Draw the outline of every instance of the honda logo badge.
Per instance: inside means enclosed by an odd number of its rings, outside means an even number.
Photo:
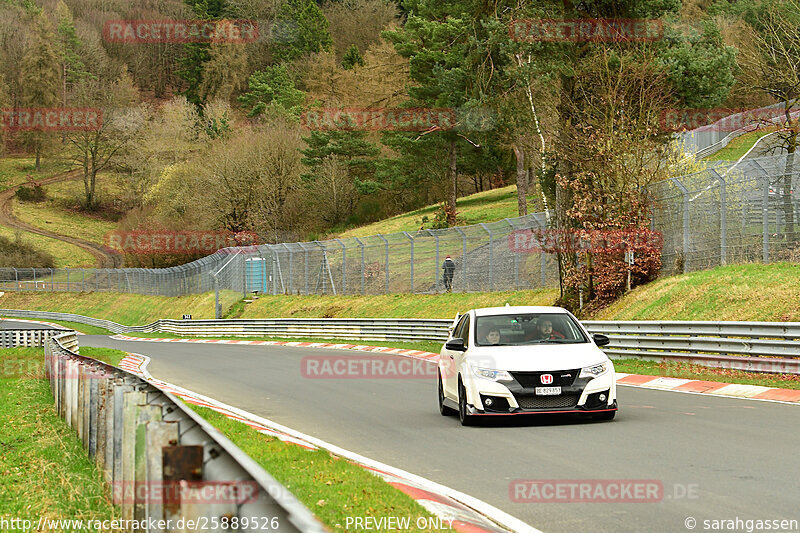
[[[541,383],[546,385],[549,384],[553,383],[553,375],[551,374],[542,374],[540,378],[541,379]]]

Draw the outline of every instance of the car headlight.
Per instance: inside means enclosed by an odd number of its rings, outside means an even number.
[[[586,367],[582,369],[579,378],[585,378],[596,377],[601,375],[605,373],[608,369],[608,364],[605,362],[599,364]]]
[[[473,371],[475,375],[482,378],[491,380],[496,381],[512,381],[513,379],[507,371],[473,367]]]

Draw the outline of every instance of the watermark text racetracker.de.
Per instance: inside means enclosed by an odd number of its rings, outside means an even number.
[[[492,110],[485,108],[416,108],[323,108],[306,110],[301,117],[301,123],[306,129],[325,131],[339,130],[350,131],[392,131],[425,132],[441,130],[448,131],[489,131],[496,125],[496,115]]]
[[[259,37],[259,26],[257,22],[243,19],[201,20],[182,20],[161,19],[157,20],[110,20],[105,23],[103,29],[103,37],[105,41],[113,43],[143,44],[148,43],[234,43],[239,44],[255,42]]]
[[[276,517],[238,517],[225,514],[220,516],[170,519],[144,518],[140,520],[118,519],[54,519],[41,517],[37,520],[0,516],[0,531],[38,532],[43,531],[69,532],[86,531],[102,533],[113,531],[204,531],[237,530],[241,529],[251,531],[258,530],[271,531],[278,530],[281,525],[280,519]]]
[[[17,131],[96,131],[102,127],[103,114],[101,109],[91,108],[40,107],[42,108],[0,108],[0,130]]]
[[[437,378],[437,366],[426,360],[406,357],[397,357],[377,355],[360,355],[334,356],[308,356],[303,358],[301,362],[301,373],[304,378],[313,379],[406,379]]]
[[[509,33],[512,40],[524,42],[648,42],[662,39],[664,35],[663,22],[657,19],[619,19],[585,18],[583,19],[520,19],[512,21],[509,25]]]
[[[145,255],[164,254],[210,254],[224,248],[232,247],[253,246],[258,244],[258,237],[256,233],[247,231],[236,232],[224,231],[133,231],[127,232],[122,231],[106,233],[105,240],[106,246],[127,254]]]
[[[699,484],[676,484],[666,488],[662,481],[650,479],[531,479],[527,480],[519,479],[511,482],[509,486],[509,498],[516,503],[656,503],[666,500],[699,499]]]
[[[659,232],[643,228],[635,228],[612,230],[548,229],[531,228],[533,229],[515,230],[508,235],[508,245],[511,252],[518,253],[554,253],[591,252],[601,254],[625,252],[630,250],[638,252],[651,251],[660,251],[663,246],[663,235]]]

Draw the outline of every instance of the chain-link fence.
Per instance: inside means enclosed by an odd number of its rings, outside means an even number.
[[[739,162],[717,162],[711,167],[703,171],[657,183],[649,188],[655,204],[652,228],[664,233],[664,246],[662,258],[665,272],[693,271],[731,263],[795,260],[800,244],[800,203],[794,192],[798,182],[798,166],[793,155],[785,155],[743,160]]]
[[[207,257],[181,266],[157,269],[126,268],[118,269],[0,269],[0,290],[59,291],[105,291],[176,296],[218,290],[231,290],[243,293],[256,291],[268,294],[341,294],[440,293],[447,287],[442,264],[448,254],[455,264],[452,280],[447,280],[455,292],[525,289],[555,286],[558,280],[555,258],[536,250],[516,250],[513,245],[515,231],[546,228],[546,218],[543,212],[522,217],[505,219],[497,222],[435,230],[424,230],[300,243],[287,243],[223,249]]]
[[[713,123],[680,133],[676,135],[685,153],[694,154],[698,157],[706,157],[724,148],[732,139],[770,123],[774,123],[785,118],[785,106],[782,102],[756,109],[747,110],[727,116]],[[793,110],[792,114],[795,118],[799,112]],[[704,114],[701,110],[698,115],[703,116]]]
[[[516,236],[548,227],[544,212],[495,222],[437,230],[425,230],[299,243],[287,243],[223,249],[202,259],[176,267],[156,269],[129,268],[115,269],[0,269],[0,291],[107,291],[174,296],[228,289],[244,294],[255,291],[266,294],[371,294],[404,293],[432,294],[443,292],[449,283],[455,292],[492,291],[553,287],[558,285],[558,266],[554,255],[542,252],[540,248],[515,246]],[[792,156],[782,155],[737,162],[716,162],[703,171],[653,184],[649,189],[655,207],[651,229],[663,233],[664,244],[662,259],[664,273],[698,270],[728,263],[794,259],[800,230],[800,206],[794,192],[799,172]],[[451,280],[445,280],[442,265],[448,254],[456,264]]]

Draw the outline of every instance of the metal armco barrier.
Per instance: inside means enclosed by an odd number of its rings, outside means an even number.
[[[260,531],[264,529],[291,532],[322,532],[326,529],[295,496],[216,429],[173,396],[129,373],[93,359],[81,356],[68,347],[77,345],[76,332],[66,332],[49,339],[45,344],[45,366],[58,413],[77,433],[90,457],[96,461],[110,486],[114,503],[119,504],[123,520],[163,520],[172,527],[159,526],[158,532],[184,530],[189,520],[193,520],[197,530],[222,531]]]
[[[17,329],[13,330],[0,330],[0,348],[27,347],[44,347],[46,341],[55,336],[63,334],[67,330],[47,329]]]
[[[777,322],[603,321],[583,321],[589,332],[609,335],[612,343],[603,350],[613,358],[635,358],[657,360],[676,360],[723,368],[765,372],[800,374],[800,323]],[[234,320],[160,320],[145,326],[125,326],[112,322],[78,315],[49,312],[0,309],[0,315],[53,320],[66,320],[104,327],[116,333],[141,332],[160,332],[186,336],[242,336],[328,338],[369,341],[446,341],[452,319],[384,319],[380,318],[338,319],[285,318]]]

